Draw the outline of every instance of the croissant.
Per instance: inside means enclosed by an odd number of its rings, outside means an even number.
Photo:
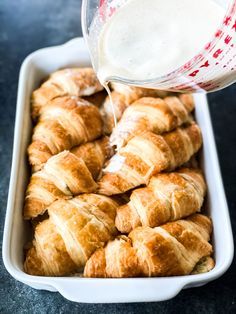
[[[95,191],[97,187],[97,185],[94,180],[91,173],[82,158],[76,156],[68,151],[65,151],[50,158],[44,166],[42,170],[35,173],[31,176],[30,182],[27,188],[24,209],[24,218],[27,219],[33,218],[43,214],[48,206],[57,199],[62,198],[68,198],[81,193],[87,193]]]
[[[148,97],[141,98],[131,104],[124,112],[120,121],[114,129],[111,135],[111,144],[115,146],[119,149],[123,146],[134,136],[148,130],[157,134],[161,134],[172,130],[189,120],[189,114],[194,108],[194,104],[192,95],[182,95],[182,98],[172,96],[164,98],[165,99]],[[184,102],[180,100],[184,98]]]
[[[177,220],[190,215],[200,210],[203,202],[206,191],[206,185],[202,174],[199,170],[189,169],[185,168],[173,173],[163,173],[152,177],[149,183],[148,187],[137,189],[132,192],[129,203],[117,209],[116,224],[117,229],[122,233],[127,233],[139,226],[144,226],[155,227],[163,224],[167,222]]]
[[[45,220],[37,225],[32,246],[27,253],[24,268],[27,273],[32,275],[55,276],[61,276],[71,274],[80,271],[85,264],[87,260],[97,248],[104,246],[106,242],[116,235],[117,232],[114,223],[116,209],[119,204],[110,198],[104,196],[92,194],[84,194],[70,200],[58,200],[48,207],[49,219]]]
[[[202,144],[202,140],[200,128],[194,123],[189,126],[179,128],[174,131],[164,134],[163,136],[148,132],[143,133],[134,137],[122,148],[111,159],[108,165],[104,170],[105,173],[99,182],[99,193],[109,195],[119,194],[139,186],[143,184],[147,185],[151,176],[164,170],[170,171],[180,166],[189,160],[193,154],[198,151]]]
[[[203,258],[212,254],[212,247],[209,242],[212,229],[211,220],[207,217],[199,214],[195,214],[183,220],[179,220],[175,222],[171,222],[156,228],[144,227],[138,227],[131,232],[128,237],[124,236],[120,236],[113,241],[110,241],[105,248],[98,249],[90,258],[86,264],[84,272],[84,277],[111,277],[118,278],[122,277],[155,276],[169,276],[186,275],[191,273],[198,262]]]
[[[112,90],[124,95],[125,95],[126,99],[128,100],[129,104],[142,97],[158,97],[163,98],[167,96],[167,95],[174,94],[163,90],[154,89],[131,86],[124,84],[113,82],[111,85]]]
[[[101,111],[103,117],[104,123],[104,131],[107,135],[111,133],[114,126],[114,118],[119,121],[123,113],[128,106],[132,103],[138,99],[142,97],[164,97],[168,95],[168,92],[158,90],[154,89],[149,89],[138,87],[133,87],[117,83],[112,83],[110,87],[114,90],[111,93],[111,99],[107,96],[102,106]],[[110,102],[112,98],[112,103]]]
[[[33,132],[32,141],[28,149],[29,161],[34,171],[40,170],[45,162],[52,156],[55,155],[64,150],[68,150],[80,144],[91,141],[101,136],[102,132],[102,120],[98,108],[84,100],[74,97],[66,97],[57,98],[48,103],[48,105],[43,107],[40,119]]]
[[[71,149],[71,153],[72,153],[77,156],[77,157],[82,158],[92,175],[95,180],[99,177],[102,168],[107,160],[112,157],[113,153],[114,153],[112,147],[110,146],[109,139],[108,137],[103,137],[101,139],[78,146],[75,147]]]
[[[41,87],[33,92],[32,97],[32,116],[34,120],[40,115],[42,107],[46,105],[49,101],[57,97],[66,96],[66,95],[73,96],[88,96],[100,91],[104,89],[99,82],[92,68],[69,68],[67,69],[59,70],[50,75],[49,79],[41,85]]]

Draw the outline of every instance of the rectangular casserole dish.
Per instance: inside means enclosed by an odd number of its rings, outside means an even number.
[[[105,279],[95,279],[76,277],[62,277],[58,278],[34,276],[27,275],[23,270],[23,247],[30,236],[30,230],[27,223],[23,221],[22,212],[25,190],[29,176],[26,150],[30,140],[32,126],[30,115],[30,99],[32,91],[39,86],[42,79],[52,72],[60,68],[76,66],[89,66],[90,62],[88,51],[82,38],[76,38],[61,46],[42,49],[35,52],[28,56],[23,63],[20,73],[16,116],[14,144],[11,175],[8,200],[3,243],[3,258],[5,266],[10,274],[16,279],[34,288],[60,292],[65,298],[77,302],[101,303],[162,301],[172,298],[184,288],[201,286],[221,276],[230,266],[233,256],[233,240],[228,210],[218,162],[212,127],[208,109],[206,95],[195,95],[196,107],[196,119],[202,130],[204,145],[201,158],[202,167],[204,171],[208,186],[207,209],[212,219],[214,228],[213,235],[214,256],[216,263],[215,268],[208,273],[196,275],[160,278]]]

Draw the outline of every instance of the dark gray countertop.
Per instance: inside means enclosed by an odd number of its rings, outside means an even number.
[[[6,207],[11,161],[17,86],[19,69],[23,60],[29,53],[42,47],[60,44],[76,36],[81,36],[80,15],[81,0],[12,0],[4,1],[0,2],[0,208],[1,212],[0,235],[0,240],[2,240],[3,227]],[[235,260],[228,272],[219,279],[203,287],[199,288],[184,290],[174,299],[166,302],[145,304],[129,304],[99,305],[75,304],[66,300],[57,293],[51,293],[32,289],[14,280],[6,271],[0,257],[0,313],[116,313],[224,313],[236,313],[236,265]],[[236,97],[236,84],[222,91],[210,95],[209,98],[212,117],[221,166],[232,222],[234,233],[236,229]],[[224,232],[224,225],[221,230]]]

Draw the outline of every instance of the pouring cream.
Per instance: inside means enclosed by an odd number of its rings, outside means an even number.
[[[97,73],[100,80],[103,84],[109,81],[111,77],[119,77],[132,80],[146,80],[153,79],[168,74],[183,65],[197,54],[208,42],[213,36],[217,28],[222,21],[225,13],[224,9],[212,0],[130,0],[114,13],[112,17],[104,24],[98,39],[98,54]]]

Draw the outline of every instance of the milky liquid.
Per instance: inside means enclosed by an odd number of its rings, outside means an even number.
[[[103,82],[102,80],[102,85],[103,85],[105,89],[108,94],[110,102],[112,109],[113,118],[114,122],[114,127],[118,126],[117,125],[117,120],[115,112],[115,108],[113,102],[111,89],[110,89],[108,81],[106,81],[106,78]]]
[[[225,10],[212,0],[129,0],[106,22],[101,31],[98,40],[98,51],[97,74],[102,83],[109,81],[111,77],[118,77],[131,80],[145,80],[157,78],[169,73],[183,65],[195,56],[211,39],[224,18]]]

